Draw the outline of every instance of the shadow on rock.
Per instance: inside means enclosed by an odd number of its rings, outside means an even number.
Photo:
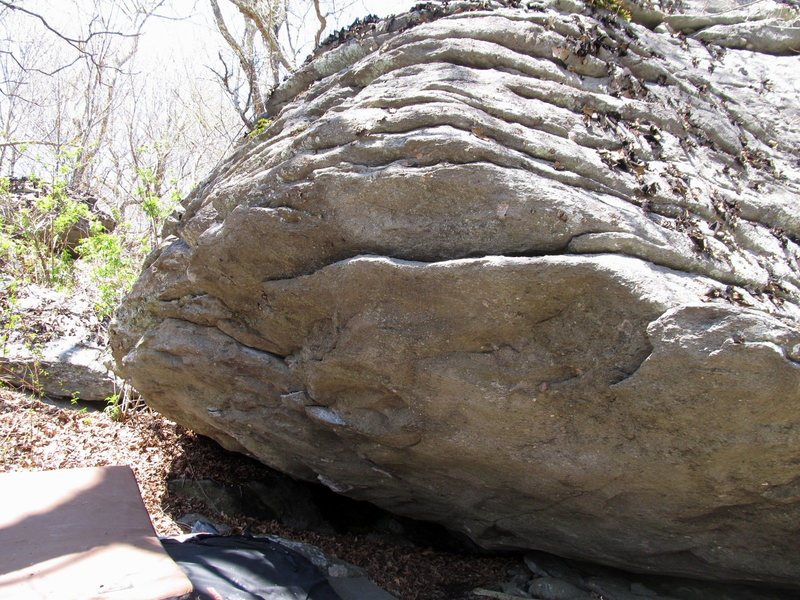
[[[415,546],[463,554],[488,554],[467,538],[440,525],[394,515],[370,503],[351,499],[333,492],[324,486],[296,480],[271,469],[246,456],[224,450],[211,440],[202,436],[189,434],[180,438],[180,447],[167,478],[168,493],[164,508],[182,527],[213,533],[226,533],[231,526],[217,521],[219,514],[247,524],[242,527],[245,531],[252,521],[274,521],[289,529],[312,532],[324,535],[343,534],[359,535],[399,546]],[[205,529],[210,524],[215,531]]]

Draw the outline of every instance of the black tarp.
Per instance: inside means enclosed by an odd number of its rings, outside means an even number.
[[[195,588],[194,598],[201,600],[341,600],[321,571],[302,555],[276,542],[267,539],[239,536],[198,535],[184,540],[165,538],[161,540],[164,549],[184,570]]]

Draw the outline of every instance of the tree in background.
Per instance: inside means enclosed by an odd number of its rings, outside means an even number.
[[[209,0],[217,29],[227,45],[231,57],[220,51],[218,56],[221,67],[212,69],[244,125],[251,130],[265,114],[265,104],[270,92],[291,72],[310,50],[318,45],[331,20],[338,18],[355,5],[355,1],[337,3],[333,0],[226,0],[235,7],[239,18],[237,24],[240,35],[236,36],[225,17],[219,0]]]
[[[43,3],[0,0],[0,262],[4,281],[32,282],[68,289],[76,283],[76,266],[87,266],[80,283],[97,293],[98,313],[107,318],[132,281],[145,254],[159,242],[161,223],[181,197],[217,162],[234,141],[237,118],[220,92],[206,89],[191,78],[187,67],[166,72],[139,59],[145,29],[153,20],[160,19],[169,0],[77,0],[73,2]],[[88,204],[74,201],[72,195],[102,197],[120,225],[112,232],[88,214]],[[82,218],[90,237],[67,248],[60,240]],[[10,192],[12,177],[23,177],[38,190],[24,199]]]
[[[1,1],[5,43],[0,52],[0,71],[4,76],[0,86],[0,131],[4,153],[0,153],[0,173],[12,176],[33,173],[52,184],[63,180],[72,188],[97,190],[116,199],[123,190],[107,188],[114,179],[109,173],[117,168],[117,181],[123,179],[121,171],[130,169],[129,161],[120,161],[119,131],[124,125],[122,117],[131,98],[131,91],[139,86],[135,63],[143,28],[166,0],[77,3],[63,6],[72,19],[74,32],[64,33],[55,27],[48,18],[23,7],[17,1]]]
[[[92,189],[125,210],[139,203],[142,169],[152,173],[158,183],[154,190],[165,198],[189,191],[228,151],[263,115],[268,95],[318,43],[328,25],[333,24],[358,0],[194,0],[193,6],[184,0],[60,0],[57,4],[43,0],[0,0],[0,176],[19,176],[33,173],[49,183],[64,180],[72,187]],[[215,47],[217,65],[194,62],[194,57],[177,62],[168,56],[142,56],[142,51],[158,39],[146,37],[154,24],[178,22],[189,18],[207,23],[205,46]]]

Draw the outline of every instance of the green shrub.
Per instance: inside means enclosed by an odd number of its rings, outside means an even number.
[[[105,232],[99,224],[94,224],[91,236],[80,241],[77,248],[79,256],[90,265],[90,277],[98,292],[98,296],[95,300],[95,311],[99,318],[103,319],[111,316],[122,298],[130,289],[136,277],[138,270],[138,263],[134,253],[126,251],[122,235],[124,231],[124,226],[113,233]]]
[[[119,394],[114,394],[105,399],[107,405],[104,409],[104,413],[113,421],[122,421],[125,417],[125,412],[121,404]]]
[[[246,135],[251,140],[264,133],[269,127],[272,123],[271,119],[265,118],[260,118],[255,124],[252,130]]]
[[[181,195],[175,186],[175,182],[171,182],[171,190],[162,196],[160,192],[162,183],[150,168],[140,168],[136,170],[139,183],[135,192],[140,201],[139,205],[147,218],[149,234],[146,241],[149,245],[146,251],[153,249],[160,243],[160,232],[165,220],[175,208],[181,199]]]
[[[631,21],[631,12],[625,7],[624,0],[588,0],[588,4],[597,8],[607,10],[620,16],[627,21]]]
[[[57,182],[52,190],[31,202],[22,203],[20,199],[11,195],[9,178],[0,178],[0,265],[5,273],[22,282],[31,282],[59,289],[69,289],[73,281],[75,256],[67,247],[67,236],[71,228],[83,219],[90,224],[94,221],[87,205],[69,197],[64,182]]]

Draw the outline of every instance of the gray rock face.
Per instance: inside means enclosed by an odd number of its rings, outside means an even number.
[[[536,552],[525,555],[524,566],[510,569],[508,573],[511,579],[488,590],[472,590],[475,595],[492,598],[527,598],[538,600],[563,598],[567,600],[589,600],[601,598],[612,600],[788,600],[797,596],[797,591],[784,588],[770,588],[762,585],[754,586],[687,579],[647,574],[634,574],[594,564],[567,560]],[[502,588],[503,594],[491,590],[496,587]]]
[[[6,346],[0,356],[0,380],[15,386],[21,386],[50,397],[75,399],[104,402],[113,395],[121,392],[123,384],[103,363],[109,358],[106,349],[93,345],[89,345],[79,338],[67,338],[56,342],[48,343],[32,351],[27,346],[14,344]]]
[[[122,392],[123,384],[105,365],[111,359],[102,334],[103,328],[87,300],[76,297],[69,297],[59,292],[32,284],[20,287],[18,303],[9,303],[7,287],[0,281],[0,306],[5,327],[0,336],[0,381],[49,396],[104,402],[113,394]]]
[[[264,135],[243,145],[194,192],[118,314],[111,341],[119,366],[157,411],[298,478],[321,481],[332,489],[411,517],[440,521],[492,549],[533,548],[629,569],[698,577],[800,585],[800,263],[800,108],[800,56],[728,49],[695,40],[718,23],[692,23],[689,37],[657,15],[658,33],[564,1],[529,9],[460,12],[392,34],[388,25],[317,57],[277,90],[270,101],[274,122]]]

